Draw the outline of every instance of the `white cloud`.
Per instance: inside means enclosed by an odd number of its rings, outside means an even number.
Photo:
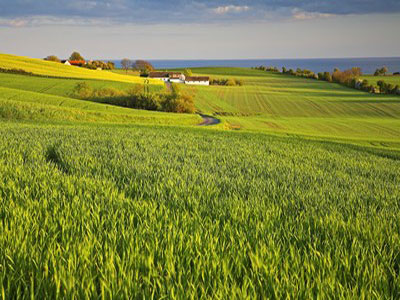
[[[296,20],[310,20],[315,19],[328,18],[334,16],[334,14],[321,13],[315,12],[308,12],[297,9],[294,9],[292,12],[292,18]]]
[[[250,8],[247,6],[241,6],[230,5],[226,6],[221,6],[214,9],[213,10],[214,13],[221,15],[231,13],[239,13],[248,11]]]
[[[43,16],[31,16],[33,17],[19,18],[0,18],[0,26],[20,28],[19,27],[44,26],[64,25],[71,26],[99,25],[113,24],[110,20],[106,18],[93,18],[71,17],[65,17]]]

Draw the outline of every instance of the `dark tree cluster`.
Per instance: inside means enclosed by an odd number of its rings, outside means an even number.
[[[375,74],[374,72],[374,76],[386,76],[387,72],[388,74],[388,69],[385,65],[384,67],[376,69]]]
[[[210,81],[210,85],[228,86],[240,86],[244,85],[244,81],[241,79],[236,79],[232,78],[228,79],[220,78],[219,79],[211,78]]]
[[[399,85],[394,86],[393,84],[384,82],[383,80],[379,80],[377,83],[378,87],[379,87],[380,93],[385,94],[400,95],[400,89]]]
[[[94,61],[87,62],[84,66],[86,68],[95,70],[98,69],[107,70],[111,70],[115,69],[115,64],[112,62],[111,61],[105,62],[98,60]]]
[[[274,72],[279,73],[279,69],[277,67],[267,66],[257,66],[259,67],[255,67],[254,69],[263,71]]]

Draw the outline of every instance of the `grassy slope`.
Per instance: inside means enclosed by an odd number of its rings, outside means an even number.
[[[105,80],[132,83],[143,83],[143,79],[139,77],[122,75],[107,71],[89,70],[89,69],[72,66],[68,66],[60,63],[45,61],[43,60],[5,54],[0,54],[0,68],[9,69],[21,69],[39,75],[74,78],[91,79]],[[160,81],[151,80],[151,84],[157,85],[161,85]]]
[[[201,122],[201,117],[194,115],[173,114],[129,109],[83,101],[69,98],[76,83],[89,80],[89,84],[95,88],[112,87],[120,89],[127,89],[136,83],[140,83],[141,79],[131,76],[119,75],[104,71],[93,71],[82,68],[67,66],[50,62],[7,55],[0,55],[0,67],[22,69],[27,71],[50,76],[76,77],[78,79],[49,78],[0,73],[0,117],[9,120],[73,121],[92,122],[104,122],[142,124],[196,125]],[[151,90],[159,90],[165,87],[158,80],[149,86]]]
[[[370,84],[374,84],[376,87],[379,80],[383,80],[384,82],[393,84],[394,86],[399,85],[400,85],[400,76],[391,76],[393,75],[387,76],[377,76],[369,75],[365,75],[360,78],[362,79],[366,79],[368,80]]]
[[[225,115],[224,119],[230,126],[244,129],[295,134],[302,134],[320,137],[386,141],[393,142],[400,142],[400,98],[393,96],[373,95],[347,88],[340,85],[247,69],[233,68],[201,68],[192,70],[199,74],[208,74],[215,77],[231,77],[241,78],[247,83],[242,87],[222,87],[218,86],[204,87],[185,87],[195,95],[198,108],[204,112]]]
[[[102,104],[58,96],[1,87],[0,88],[0,118],[11,120],[32,120],[67,121],[100,122],[124,123],[141,124],[158,124],[181,125],[194,125],[199,124],[201,120],[199,116],[195,115],[165,113],[131,109]]]
[[[10,74],[0,73],[0,87],[4,87],[23,90],[66,97],[70,97],[76,84],[82,82],[87,82],[92,87],[97,89],[110,87],[122,90],[126,90],[132,87],[132,83],[112,81],[100,80],[71,79],[55,78],[49,78],[29,76]],[[150,91],[159,91],[165,87],[162,85],[150,85]]]
[[[45,126],[13,124],[0,124],[0,288],[6,296],[28,299],[32,292],[37,298],[144,298],[193,298],[228,299],[241,298],[312,299],[317,295],[323,299],[335,298],[362,299],[398,299],[400,295],[400,237],[399,179],[400,157],[398,153],[290,138],[282,138],[243,132],[218,132],[199,129],[105,126]]]

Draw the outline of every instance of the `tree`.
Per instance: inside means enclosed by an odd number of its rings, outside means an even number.
[[[75,51],[75,52],[72,53],[69,59],[69,60],[74,61],[85,61],[85,60],[81,55],[81,54]]]
[[[53,55],[50,55],[48,56],[43,60],[57,62],[61,62],[59,58],[57,56]]]
[[[154,70],[154,69],[153,65],[149,62],[144,60],[136,60],[135,64],[133,65],[133,69],[137,70],[141,72],[149,72]]]
[[[122,67],[126,72],[127,73],[129,69],[130,69],[132,65],[132,61],[126,58],[125,58],[121,61],[121,65]]]
[[[329,72],[325,72],[324,75],[324,77],[325,81],[330,82],[332,82],[332,76]]]
[[[384,75],[385,76],[388,71],[388,69],[385,65],[384,67],[382,67],[380,71],[382,75]]]
[[[184,72],[185,77],[191,77],[193,74],[191,69],[185,69]]]
[[[287,73],[287,71],[286,67],[282,67],[282,73],[285,74]]]

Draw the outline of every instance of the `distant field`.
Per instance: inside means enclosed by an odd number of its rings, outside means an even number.
[[[9,69],[19,69],[39,75],[61,77],[106,80],[133,83],[143,83],[143,79],[139,77],[121,75],[112,72],[106,71],[89,70],[89,69],[66,65],[59,63],[30,58],[4,54],[0,54],[0,68]],[[151,83],[157,85],[161,85],[160,81],[151,80]]]
[[[110,72],[112,72],[118,74],[127,75],[136,76],[140,76],[140,72],[138,71],[130,70],[126,71],[121,69],[115,69]]]
[[[384,82],[393,84],[394,86],[399,85],[400,87],[400,76],[379,76],[365,75],[360,78],[362,79],[366,79],[368,80],[370,84],[374,84],[376,87],[379,80],[383,80]]]
[[[226,126],[231,128],[304,135],[329,138],[386,141],[396,142],[400,141],[400,97],[380,95],[373,95],[344,87],[340,85],[249,69],[231,68],[200,68],[191,70],[198,74],[206,74],[216,77],[232,77],[244,79],[245,85],[241,87],[227,87],[219,86],[201,87],[185,86],[186,90],[194,95],[198,109],[203,112],[218,115],[225,121]]]
[[[99,89],[100,88],[106,88],[110,87],[122,90],[126,90],[132,87],[134,84],[125,82],[98,80],[76,79],[49,78],[30,76],[0,73],[0,87],[4,87],[40,93],[56,95],[66,97],[70,97],[76,84],[82,82],[87,82],[91,87]],[[149,85],[150,91],[161,91],[165,86],[156,84],[158,85]]]

